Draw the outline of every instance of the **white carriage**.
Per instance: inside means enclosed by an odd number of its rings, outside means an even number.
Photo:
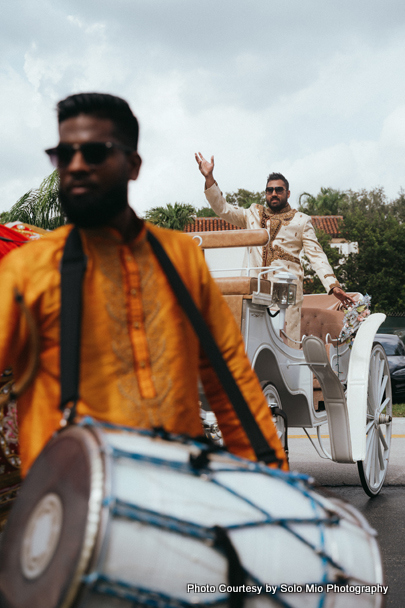
[[[142,431],[99,423],[87,419],[56,434],[42,451],[25,480],[9,518],[0,543],[0,605],[15,608],[128,608],[139,606],[163,608],[284,606],[294,608],[347,606],[347,592],[351,592],[349,605],[381,608],[386,590],[375,532],[355,509],[335,497],[322,496],[312,488],[305,475],[286,473],[224,453],[216,453],[206,444],[156,431]],[[270,318],[271,284],[259,278],[221,278],[220,286],[242,328],[248,354],[259,377],[283,441],[287,440],[287,425],[318,429],[328,422],[331,440],[331,455],[327,454],[318,432],[321,454],[338,462],[357,462],[365,490],[372,495],[380,492],[388,464],[391,428],[391,392],[387,361],[383,349],[373,345],[374,334],[385,315],[372,315],[361,325],[351,350],[333,342],[333,328],[324,321],[321,333],[331,334],[323,341],[315,335],[314,314],[308,307],[311,332],[302,342],[302,351],[285,344],[278,317]],[[236,235],[241,244],[253,244],[268,237],[266,230]],[[314,375],[324,396],[325,410],[315,409]],[[15,389],[17,395],[34,371],[34,365]],[[210,246],[210,234],[199,237],[204,248]],[[235,244],[228,234],[229,247]]]
[[[247,352],[273,413],[280,437],[287,449],[287,428],[302,427],[320,456],[341,463],[356,463],[364,490],[370,496],[378,495],[382,487],[387,473],[392,429],[392,395],[388,362],[382,346],[374,342],[375,334],[385,318],[384,313],[372,314],[360,325],[351,348],[338,339],[343,323],[343,312],[326,308],[334,298],[326,296],[304,296],[301,321],[302,341],[293,348],[284,331],[285,309],[288,305],[289,280],[280,275],[281,284],[263,279],[269,268],[253,268],[248,265],[248,269],[236,268],[246,276],[216,278],[221,290],[241,328]],[[222,248],[247,247],[265,245],[268,239],[267,230],[245,230],[190,234],[204,250]],[[216,425],[202,394],[203,416],[208,434],[215,435]],[[325,423],[329,426],[330,452],[322,441],[321,428]],[[282,313],[274,317],[268,314],[276,299]],[[317,429],[318,445],[311,439],[308,429]],[[211,269],[213,273],[224,274],[224,269]],[[273,297],[276,289],[278,298]]]

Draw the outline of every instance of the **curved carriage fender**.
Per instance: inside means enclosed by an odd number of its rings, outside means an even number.
[[[324,342],[318,337],[312,335],[303,338],[303,350],[308,366],[315,375],[321,386],[323,394],[328,420],[330,438],[331,456],[333,461],[343,463],[354,463],[352,455],[349,417],[347,405],[343,387],[340,381],[330,365]]]
[[[370,357],[376,332],[387,316],[382,313],[376,313],[369,316],[360,326],[354,341],[350,358],[348,373],[347,392],[347,402],[352,445],[352,455],[354,461],[360,461],[365,459],[366,451],[366,425],[368,384]]]

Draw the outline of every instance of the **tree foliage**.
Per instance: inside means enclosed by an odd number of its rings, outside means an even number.
[[[183,231],[186,225],[193,222],[196,214],[196,210],[192,205],[175,202],[174,205],[168,203],[165,207],[161,206],[152,208],[146,212],[145,219],[158,226],[175,230]]]
[[[206,206],[196,210],[195,215],[196,213],[196,217],[210,217],[210,218],[214,217],[218,217],[210,206]]]
[[[345,192],[331,188],[321,188],[321,191],[315,196],[305,192],[300,195],[298,210],[309,215],[342,215],[347,204],[347,195]]]
[[[383,189],[379,188],[370,191],[348,192],[348,207],[344,216],[344,224],[342,228],[342,236],[349,241],[358,241],[359,253],[347,256],[344,266],[346,289],[353,290],[357,289],[363,293],[369,293],[372,297],[373,310],[388,312],[392,310],[405,311],[405,270],[403,262],[405,258],[405,225],[401,219],[405,212],[405,201],[402,193],[399,198],[389,203]]]
[[[372,310],[377,311],[405,311],[405,267],[403,261],[405,257],[405,193],[402,189],[394,201],[389,201],[382,187],[368,190],[342,192],[328,188],[321,188],[321,192],[315,197],[304,192],[300,197],[300,210],[313,215],[342,215],[341,235],[349,242],[357,242],[359,251],[342,257],[335,248],[330,252],[324,240],[326,235],[317,233],[339,280],[348,291],[358,291],[372,295]],[[317,278],[312,276],[310,269],[306,268],[306,289],[312,289],[314,294],[322,290]],[[343,263],[335,265],[338,257]]]
[[[52,230],[66,223],[67,221],[61,208],[58,195],[59,193],[59,178],[56,170],[45,178],[37,189],[30,190],[19,199],[8,212],[3,212],[0,217],[0,221],[3,223],[19,221],[46,229]]]
[[[266,205],[266,197],[265,192],[254,192],[243,189],[238,189],[236,192],[226,193],[225,197],[227,202],[234,205],[245,208],[249,208],[253,204],[257,204]]]
[[[394,216],[398,221],[400,223],[405,223],[405,191],[401,188],[397,199],[394,200],[391,205],[391,211]]]

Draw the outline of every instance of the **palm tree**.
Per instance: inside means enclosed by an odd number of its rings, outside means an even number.
[[[59,177],[56,170],[43,180],[38,189],[31,189],[18,200],[9,211],[1,214],[0,221],[3,223],[18,221],[43,228],[52,230],[68,222],[61,208],[58,196],[59,190]]]
[[[196,210],[192,205],[174,202],[174,206],[170,203],[163,207],[164,206],[155,207],[147,211],[145,215],[145,219],[158,226],[175,230],[183,231],[186,225],[193,222],[196,214]]]
[[[321,191],[316,196],[316,197],[306,192],[302,193],[299,198],[299,210],[309,215],[341,215],[347,206],[347,194],[344,192],[330,188],[321,187]]]

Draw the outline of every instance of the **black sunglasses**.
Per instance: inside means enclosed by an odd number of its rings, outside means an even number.
[[[270,187],[266,187],[266,193],[271,194],[272,194],[274,190],[277,194],[281,194],[287,189],[283,187],[278,186],[280,187],[274,187],[276,188]]]
[[[78,151],[80,151],[85,161],[89,165],[97,165],[103,163],[114,148],[116,148],[128,153],[134,151],[133,148],[113,142],[87,142],[89,143],[77,144],[69,144],[61,143],[55,148],[46,149],[45,151],[54,166],[58,168],[66,168],[70,163],[74,155]]]

